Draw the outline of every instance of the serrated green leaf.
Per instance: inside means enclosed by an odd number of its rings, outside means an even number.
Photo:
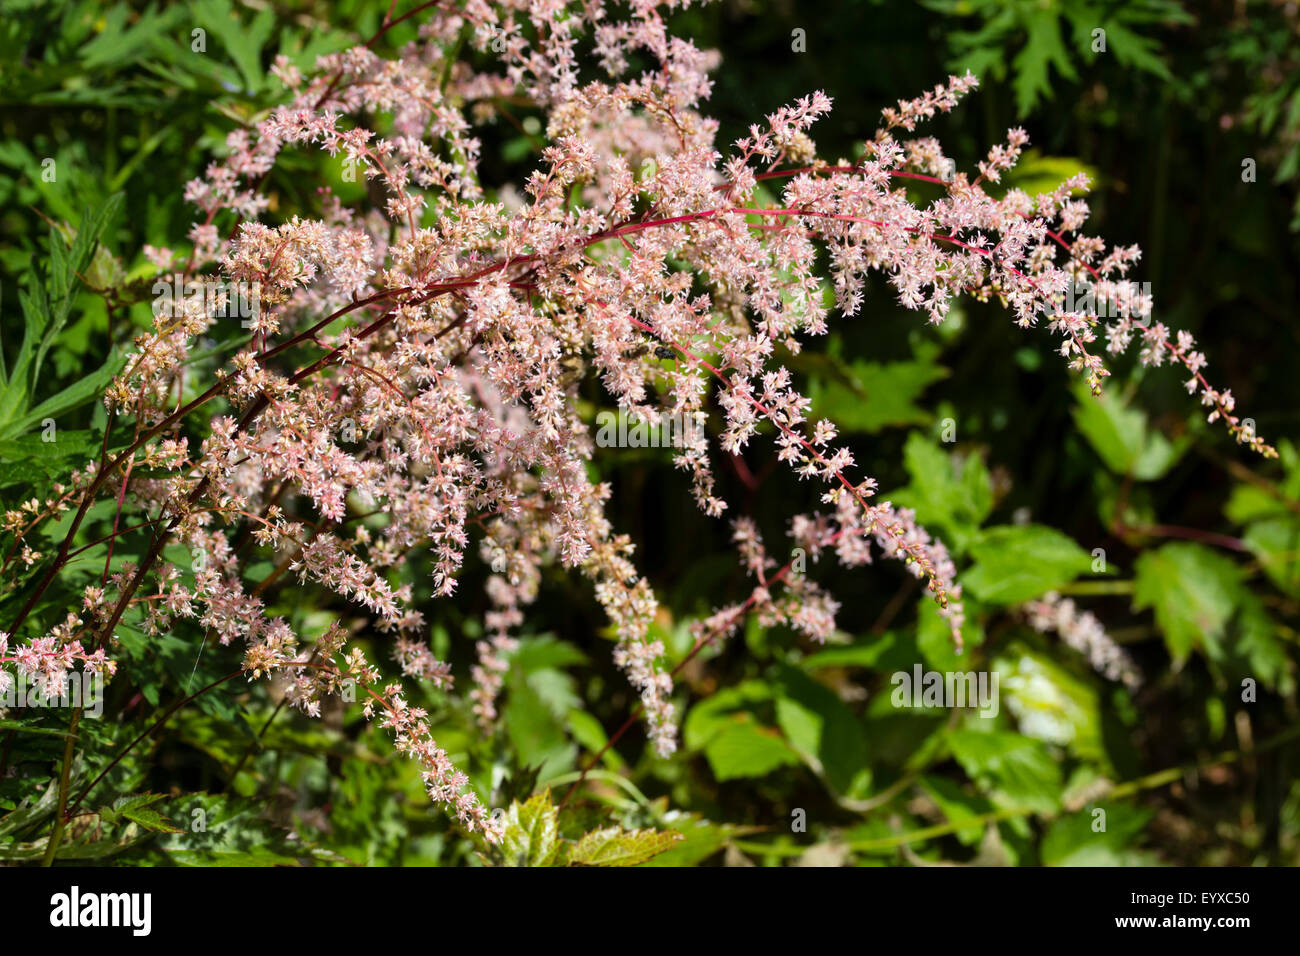
[[[990,477],[982,461],[974,454],[963,457],[948,453],[918,432],[909,435],[904,447],[904,462],[911,479],[910,484],[888,496],[895,505],[914,509],[921,523],[939,533],[955,554],[962,554],[992,508],[993,501]]]
[[[562,865],[558,815],[551,801],[550,791],[546,790],[533,796],[522,804],[515,800],[506,811],[504,833],[500,844],[506,866],[544,867]]]
[[[243,78],[247,93],[258,93],[264,84],[264,76],[261,64],[261,49],[271,37],[275,22],[274,10],[262,8],[250,22],[241,22],[229,0],[202,0],[189,5],[196,20],[218,37]]]
[[[1133,603],[1135,609],[1152,609],[1176,667],[1181,665],[1193,649],[1200,648],[1215,660],[1223,657],[1222,638],[1240,594],[1241,570],[1234,562],[1202,545],[1190,542],[1174,542],[1144,554],[1136,561]]]
[[[644,863],[665,852],[684,839],[681,834],[671,831],[659,831],[647,829],[628,831],[615,826],[586,833],[569,852],[569,865],[604,866],[634,866]]]
[[[814,409],[812,417],[830,419],[845,433],[876,433],[888,427],[927,424],[933,416],[915,403],[929,385],[946,377],[947,370],[927,360],[881,363],[858,360],[842,366],[842,378],[813,377],[809,393]]]
[[[145,793],[121,797],[114,801],[111,812],[135,823],[149,831],[171,833],[179,833],[183,832],[175,827],[156,810],[151,807],[165,798],[165,794]],[[101,811],[102,816],[108,815]]]
[[[1067,79],[1075,79],[1077,74],[1064,45],[1060,24],[1055,10],[1050,8],[1031,9],[1026,18],[1027,41],[1013,61],[1015,72],[1014,86],[1019,116],[1026,116],[1042,97],[1050,98],[1049,68],[1054,65]]]
[[[962,585],[981,601],[998,604],[1011,604],[1030,600],[1063,586],[1091,568],[1092,557],[1060,531],[1041,525],[999,525],[982,532],[971,544],[969,550],[975,564],[961,576]]]

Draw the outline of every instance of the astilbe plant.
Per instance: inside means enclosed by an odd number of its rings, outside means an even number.
[[[430,797],[491,842],[501,826],[430,734],[428,715],[354,645],[343,621],[311,643],[266,611],[259,594],[286,574],[346,597],[388,643],[402,678],[450,688],[454,675],[428,650],[425,619],[408,586],[391,587],[388,574],[418,550],[432,556],[434,594],[451,599],[467,553],[490,565],[488,614],[468,697],[482,731],[492,732],[505,663],[547,563],[556,562],[587,577],[619,637],[613,655],[640,697],[646,727],[660,756],[676,748],[673,680],[648,632],[657,600],[633,561],[633,543],[604,514],[612,488],[589,479],[594,430],[577,406],[576,358],[625,413],[713,425],[689,430],[674,454],[705,514],[725,517],[711,467],[770,427],[777,459],[821,488],[822,511],[790,516],[792,546],[853,568],[894,557],[925,583],[960,646],[963,596],[949,552],[905,510],[880,499],[829,421],[807,421],[809,402],[776,357],[860,314],[871,272],[886,279],[900,303],[939,324],[958,295],[1002,299],[1017,325],[1053,332],[1066,363],[1098,392],[1107,373],[1102,356],[1138,346],[1142,364],[1180,366],[1208,411],[1242,444],[1273,453],[1234,411],[1232,393],[1211,387],[1192,337],[1153,320],[1153,301],[1131,277],[1140,252],[1086,236],[1082,175],[1043,195],[987,192],[1016,162],[1028,138],[1017,128],[968,174],[916,128],[976,88],[974,76],[958,76],[890,110],[855,158],[820,158],[811,132],[832,101],[820,91],[776,112],[728,147],[705,111],[714,56],[669,33],[657,4],[636,0],[626,22],[611,20],[603,4],[472,0],[462,7],[428,2],[386,25],[368,44],[322,58],[313,77],[277,62],[288,102],[228,137],[225,155],[185,188],[199,212],[187,255],[146,247],[163,280],[257,290],[249,340],[211,383],[187,380],[196,342],[219,320],[205,295],[168,301],[103,396],[112,427],[131,429],[130,443],[70,476],[53,499],[6,515],[11,561],[49,561],[27,605],[0,638],[0,659],[54,685],[72,667],[113,672],[116,628],[129,610],[144,608],[152,634],[190,617],[222,644],[243,648],[242,676],[283,680],[288,701],[310,715],[350,682],[402,752],[419,762]],[[771,558],[752,521],[733,522],[734,543],[755,584],[747,599],[695,624],[691,655],[728,637],[750,613],[821,640],[832,632],[838,602],[812,579]],[[27,634],[26,616],[69,560],[74,539],[92,504],[115,501],[114,535],[143,526],[153,533],[145,555],[84,592],[84,606],[48,634]],[[490,202],[479,179],[475,126],[493,122],[499,97],[524,97],[547,115],[544,161],[523,186]],[[319,219],[276,220],[260,187],[286,150],[322,150],[363,174],[376,205],[350,208],[322,188]],[[1058,629],[1113,678],[1135,679],[1094,618],[1048,599],[1028,610],[1036,627]],[[23,542],[36,526],[70,510],[75,515],[52,560]],[[415,41],[387,60],[372,49],[393,23],[426,16]],[[236,533],[274,552],[271,577],[251,581]],[[1060,308],[1063,294],[1081,287],[1116,318]],[[581,81],[577,49],[588,37],[606,80]],[[455,57],[464,33],[492,57],[482,72]],[[210,418],[201,442],[185,436],[207,405],[221,398],[235,411]],[[941,185],[940,198],[921,206],[906,192],[909,179]],[[164,561],[164,548],[179,544],[194,554],[193,571]],[[392,117],[388,136],[366,127],[380,113]],[[380,514],[382,530],[352,519]]]

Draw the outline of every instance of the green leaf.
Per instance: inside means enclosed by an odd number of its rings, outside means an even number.
[[[1128,845],[1138,839],[1154,812],[1121,804],[1101,804],[1097,807],[1063,817],[1053,823],[1044,837],[1040,848],[1042,863],[1047,866],[1101,866],[1152,865],[1155,861],[1152,855],[1131,850]],[[1103,810],[1104,816],[1097,814],[1094,810]]]
[[[670,826],[680,839],[671,847],[641,865],[649,867],[676,867],[697,865],[717,853],[734,838],[761,831],[762,827],[714,823],[699,816],[678,811],[671,811],[662,816],[662,822]]]
[[[1091,182],[1096,183],[1100,178],[1100,170],[1076,157],[1044,155],[1037,149],[1031,148],[1025,150],[1016,165],[1011,169],[1003,173],[999,186],[1005,190],[1018,189],[1031,196],[1052,192],[1068,179],[1078,173],[1086,174]],[[1076,190],[1074,194],[1082,194]]]
[[[1134,68],[1157,76],[1163,79],[1170,79],[1171,75],[1167,66],[1157,54],[1160,47],[1157,41],[1140,35],[1128,29],[1116,20],[1111,20],[1106,23],[1108,49],[1112,50],[1121,65]]]
[[[664,832],[648,829],[628,831],[617,827],[610,827],[586,833],[569,852],[569,865],[610,866],[635,866],[648,861],[670,849],[673,845],[682,841],[681,834],[670,831]]]
[[[1010,732],[958,730],[949,734],[948,741],[954,756],[969,776],[986,791],[995,802],[1006,809],[1020,809],[1052,814],[1058,808],[1061,785],[1061,769],[1042,742]]]
[[[1281,591],[1294,597],[1300,595],[1300,518],[1293,514],[1254,522],[1247,529],[1243,537],[1244,544],[1258,560],[1267,575]]]
[[[551,761],[565,762],[565,756],[573,751],[562,725],[533,684],[537,674],[525,676],[516,669],[512,669],[507,685],[507,697],[504,712],[504,722],[508,738],[519,760],[524,764],[545,766],[547,776],[563,770]]]
[[[262,8],[250,23],[242,23],[228,0],[201,0],[190,4],[190,8],[197,22],[217,36],[234,62],[245,82],[245,88],[248,93],[258,93],[263,86],[264,78],[261,62],[261,50],[269,39],[274,28],[275,14],[270,8]]]
[[[178,865],[234,867],[254,866],[301,865],[305,858],[340,863],[341,857],[312,846],[292,833],[275,826],[265,819],[267,808],[264,801],[196,792],[171,805],[171,811],[185,829],[175,833],[167,832],[156,837],[158,850],[168,862]]]
[[[124,657],[132,662],[134,678],[144,698],[152,705],[157,707],[170,688],[195,690],[216,679],[219,656],[213,649],[214,642],[194,633],[169,629],[155,635],[147,634],[140,622],[124,618],[115,630]],[[238,712],[230,690],[220,687],[200,696],[192,706],[206,713],[218,715],[227,720],[236,720]],[[219,733],[219,726],[209,722],[207,726]]]
[[[113,356],[107,364],[64,389],[42,403],[26,415],[0,430],[0,439],[13,437],[42,422],[47,418],[54,418],[96,399],[124,364],[125,356]]]
[[[18,807],[0,819],[0,837],[18,833],[24,829],[40,822],[54,813],[57,809],[58,795],[58,779],[52,777],[46,789],[38,799],[34,801],[27,799]]]
[[[970,546],[970,553],[976,562],[961,578],[963,586],[981,601],[997,604],[1012,604],[1030,600],[1063,586],[1091,568],[1092,557],[1061,532],[1045,526],[1028,524],[999,526],[984,531]]]
[[[543,768],[543,776],[564,772],[570,765],[577,750],[569,741],[565,726],[569,713],[580,705],[573,676],[558,668],[587,662],[586,656],[572,645],[551,636],[521,639],[518,649],[512,653],[504,710],[504,724],[510,741],[522,763]]]
[[[881,363],[860,360],[838,365],[835,376],[816,376],[811,379],[809,394],[814,409],[812,417],[830,419],[845,433],[875,433],[892,426],[927,424],[933,416],[915,403],[929,385],[948,376],[947,370],[931,361],[928,355],[917,360]]]
[[[593,754],[598,753],[606,746],[608,738],[599,720],[590,713],[575,707],[566,714],[567,728],[572,737]],[[613,747],[603,753],[603,763],[613,770],[624,766],[625,762]]]
[[[703,748],[714,736],[734,723],[733,712],[771,699],[774,691],[763,681],[746,681],[734,686],[721,689],[693,706],[689,711],[683,726],[683,742],[688,750],[697,751]]]
[[[916,431],[909,435],[904,447],[904,463],[911,478],[910,484],[890,495],[890,501],[899,506],[913,508],[924,525],[941,532],[946,543],[958,554],[962,553],[992,509],[993,501],[990,477],[984,464],[976,455],[962,457],[946,453],[936,444]]]
[[[830,647],[807,656],[800,663],[805,670],[857,667],[885,670],[911,665],[915,660],[914,650],[896,632],[887,632],[878,636],[869,636],[858,640],[851,644]]]
[[[31,461],[8,461],[0,460],[0,488],[18,484],[32,485],[44,489],[48,483],[52,481],[53,470],[47,470],[35,462]],[[42,498],[47,496],[43,491],[35,497]]]
[[[91,259],[101,234],[121,203],[122,193],[114,193],[97,210],[85,209],[79,228],[74,231],[65,226],[51,227],[49,241],[50,261],[48,283],[44,286],[38,279],[18,293],[25,320],[24,337],[5,377],[4,387],[0,391],[0,427],[7,435],[15,432],[8,426],[28,407],[46,354],[65,326],[80,281],[77,276]]]
[[[1263,489],[1252,484],[1239,483],[1234,486],[1228,502],[1224,507],[1224,513],[1231,521],[1243,525],[1262,518],[1280,516],[1289,513],[1285,503]]]
[[[1293,693],[1295,686],[1288,646],[1281,633],[1279,626],[1268,613],[1262,600],[1250,589],[1243,587],[1240,594],[1235,639],[1230,642],[1231,663],[1235,668],[1235,677],[1256,677],[1265,685],[1287,695]]]
[[[1051,86],[1048,76],[1050,66],[1054,65],[1067,79],[1074,80],[1077,75],[1065,48],[1056,11],[1050,8],[1039,9],[1029,12],[1027,26],[1028,35],[1026,44],[1013,60],[1016,73],[1014,81],[1018,114],[1023,117],[1032,110],[1041,96],[1051,98]]]
[[[555,669],[588,663],[589,657],[573,645],[549,635],[521,639],[517,648],[511,655],[511,659],[527,674],[537,670],[549,668]]]
[[[82,66],[89,71],[110,68],[120,70],[144,57],[150,50],[151,44],[165,38],[164,31],[176,25],[185,12],[180,8],[162,11],[147,9],[134,14],[126,4],[112,6],[104,16],[102,31],[79,50]],[[133,24],[128,28],[126,22],[129,15]]]
[[[562,845],[559,832],[558,814],[551,801],[550,791],[546,790],[533,796],[522,804],[515,800],[507,810],[501,848],[506,866],[544,867],[561,865]]]
[[[175,827],[151,806],[166,797],[164,794],[147,793],[117,798],[110,811],[107,807],[106,811],[134,822],[146,829],[155,832],[178,833],[184,832]],[[105,815],[105,811],[101,811],[101,816]]]
[[[32,377],[33,388],[39,377],[39,373],[45,354],[64,328],[81,281],[78,277],[85,270],[95,251],[101,234],[122,203],[123,194],[119,192],[112,195],[97,210],[86,209],[79,226],[73,235],[70,248],[65,248],[59,228],[52,229],[50,239],[51,265],[50,288],[52,294],[47,310],[53,315],[43,333],[33,364]]]
[[[99,440],[92,432],[85,430],[55,430],[52,441],[45,441],[42,433],[30,434],[0,440],[0,458],[7,462],[32,462],[39,466],[54,465],[68,461],[76,467],[84,465],[89,458],[94,458],[99,450]]]
[[[751,713],[741,712],[733,715],[730,722],[710,739],[704,749],[714,776],[720,781],[744,778],[761,777],[781,767],[797,765],[801,758],[786,742],[776,729],[760,725]]]
[[[1172,444],[1158,431],[1148,427],[1146,414],[1139,410],[1127,408],[1111,389],[1095,397],[1084,388],[1076,391],[1078,400],[1074,410],[1075,424],[1111,471],[1143,481],[1156,480],[1167,472],[1190,444],[1190,439],[1181,440],[1178,444]]]
[[[5,387],[0,392],[0,426],[4,426],[25,409],[29,402],[29,384],[32,363],[38,343],[52,319],[44,289],[38,285],[33,291],[20,290],[19,297],[24,315],[25,327],[24,336],[17,352],[9,364]]]
[[[777,683],[779,696],[776,702],[777,720],[790,746],[839,794],[849,794],[858,776],[865,771],[869,776],[867,743],[861,723],[844,702],[831,690],[794,668],[781,667]]]
[[[1139,610],[1151,608],[1176,666],[1181,666],[1194,648],[1200,648],[1215,660],[1223,657],[1222,638],[1240,594],[1242,571],[1233,561],[1202,545],[1190,542],[1175,542],[1143,555],[1136,561],[1133,606]]]

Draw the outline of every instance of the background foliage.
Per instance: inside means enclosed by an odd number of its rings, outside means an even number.
[[[969,66],[985,79],[980,93],[934,125],[951,154],[975,161],[1013,125],[1024,124],[1035,147],[1007,184],[1036,192],[1083,168],[1096,178],[1094,227],[1114,243],[1140,243],[1160,319],[1197,333],[1215,373],[1283,456],[1261,464],[1205,425],[1174,374],[1120,368],[1100,402],[1075,389],[1045,336],[1018,331],[997,304],[965,303],[941,329],[922,328],[878,287],[861,321],[835,323],[824,348],[791,359],[823,414],[854,436],[857,461],[953,548],[968,596],[967,654],[958,658],[916,583],[894,568],[853,575],[812,567],[846,603],[840,642],[819,648],[751,621],[743,637],[681,671],[684,749],[669,762],[652,758],[636,728],[603,756],[586,787],[557,814],[565,790],[636,704],[610,660],[604,617],[581,582],[554,573],[507,673],[500,733],[484,740],[460,699],[427,693],[438,741],[508,816],[507,863],[755,863],[1296,864],[1300,848],[1295,667],[1300,620],[1300,455],[1292,443],[1300,404],[1296,272],[1300,110],[1296,7],[1280,2],[941,0],[817,4],[753,0],[680,13],[677,28],[723,53],[711,107],[729,143],[762,115],[817,87],[838,106],[815,131],[824,155],[855,156],[879,109]],[[275,102],[270,59],[284,53],[302,67],[375,33],[387,5],[364,1],[158,4],[0,0],[0,505],[15,508],[97,453],[106,417],[94,399],[148,313],[152,271],[137,249],[177,242],[193,217],[180,193],[235,128]],[[139,864],[260,863],[478,864],[485,859],[426,802],[415,768],[350,708],[313,722],[285,712],[265,687],[205,687],[239,666],[233,650],[204,647],[197,631],[147,638],[127,621],[103,719],[82,721],[71,792],[93,786],[58,859]],[[611,518],[638,542],[638,560],[664,604],[657,627],[675,663],[692,647],[686,624],[748,589],[723,525],[700,515],[663,449],[627,449],[594,465],[616,488]],[[0,722],[0,861],[37,861],[45,850],[68,714],[9,711]],[[1055,589],[1071,595],[1135,655],[1146,681],[1135,693],[1103,679],[1057,638],[1034,633],[1008,606]],[[890,706],[890,675],[919,663],[936,670],[998,669],[1004,704],[996,721]],[[777,469],[761,441],[721,477],[728,496],[778,541],[786,514],[810,492]],[[434,652],[467,675],[485,603],[472,567],[455,602],[427,602]],[[484,133],[484,182],[522,184],[544,144],[527,105],[510,106],[510,122]],[[266,185],[277,215],[314,209],[316,184],[327,183],[347,201],[362,195],[327,158],[288,154]],[[44,625],[62,618],[104,563],[104,546],[90,547],[36,608]],[[288,585],[267,592],[268,610],[310,632],[339,614],[320,594]],[[0,627],[23,605],[37,567],[0,581]],[[91,514],[79,542],[89,544],[111,528],[112,509]],[[115,569],[148,547],[144,532],[118,540]],[[242,338],[210,342],[209,373]],[[191,52],[193,27],[207,29],[207,53]],[[40,422],[56,418],[58,441],[40,441]],[[1107,810],[1106,832],[1092,830],[1093,807]],[[397,45],[415,31],[407,22],[384,40]],[[410,580],[427,589],[428,570],[415,562]],[[1244,159],[1256,160],[1258,181],[1243,182]],[[1257,700],[1242,702],[1245,678],[1258,682]],[[806,31],[806,52],[792,51],[793,30]]]

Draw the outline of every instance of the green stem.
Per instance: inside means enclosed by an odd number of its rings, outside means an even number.
[[[62,768],[60,776],[54,829],[51,835],[41,864],[47,867],[52,866],[57,851],[61,843],[67,822],[65,815],[67,806],[72,764],[75,750],[76,734],[82,714],[82,706],[77,706],[73,710],[68,734],[66,740]]]
[[[1093,595],[1120,595],[1133,593],[1135,583],[1131,580],[1088,580],[1074,582],[1058,589],[1059,593],[1066,595],[1088,596]]]

